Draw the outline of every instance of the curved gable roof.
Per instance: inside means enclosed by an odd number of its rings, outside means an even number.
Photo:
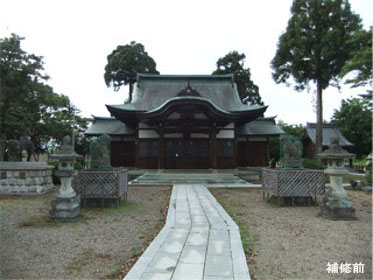
[[[138,80],[134,86],[132,102],[128,104],[114,105],[118,109],[133,111],[152,111],[166,103],[169,100],[177,97],[179,93],[189,86],[195,91],[198,92],[201,98],[208,100],[223,111],[232,112],[238,112],[258,109],[264,106],[251,106],[242,103],[239,97],[236,85],[233,80],[233,74],[223,75],[164,75],[138,74]]]

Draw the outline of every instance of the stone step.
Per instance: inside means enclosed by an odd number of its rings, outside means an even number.
[[[146,173],[129,182],[130,185],[144,185],[181,184],[246,184],[247,182],[232,174],[184,174],[186,173],[178,174],[173,174],[151,173]]]

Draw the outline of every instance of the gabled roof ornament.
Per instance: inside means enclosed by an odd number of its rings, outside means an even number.
[[[177,95],[178,97],[183,96],[190,96],[201,97],[200,93],[192,88],[190,85],[190,80],[188,80],[188,84],[186,88],[180,91]]]

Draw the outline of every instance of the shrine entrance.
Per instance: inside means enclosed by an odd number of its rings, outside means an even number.
[[[165,154],[164,161],[164,168],[183,169],[206,169],[210,168],[210,147],[208,139],[164,139],[164,150]]]

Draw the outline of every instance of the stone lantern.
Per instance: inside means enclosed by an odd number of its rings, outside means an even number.
[[[76,171],[74,169],[74,163],[77,158],[82,158],[82,156],[76,154],[72,147],[71,140],[70,136],[65,136],[61,147],[59,151],[49,157],[59,161],[58,166],[58,170],[55,171],[55,175],[60,178],[61,182],[61,186],[55,200],[52,201],[52,209],[50,212],[50,220],[55,221],[71,221],[80,215],[80,196],[77,196],[71,185],[74,175],[76,175]]]
[[[343,187],[343,175],[348,173],[344,166],[344,158],[353,158],[354,154],[349,153],[340,146],[338,137],[332,137],[330,147],[318,156],[327,161],[327,168],[324,173],[330,175],[330,186],[326,190],[326,195],[322,201],[320,215],[327,218],[337,220],[339,219],[344,220],[356,219],[352,200],[348,198],[348,193]]]

